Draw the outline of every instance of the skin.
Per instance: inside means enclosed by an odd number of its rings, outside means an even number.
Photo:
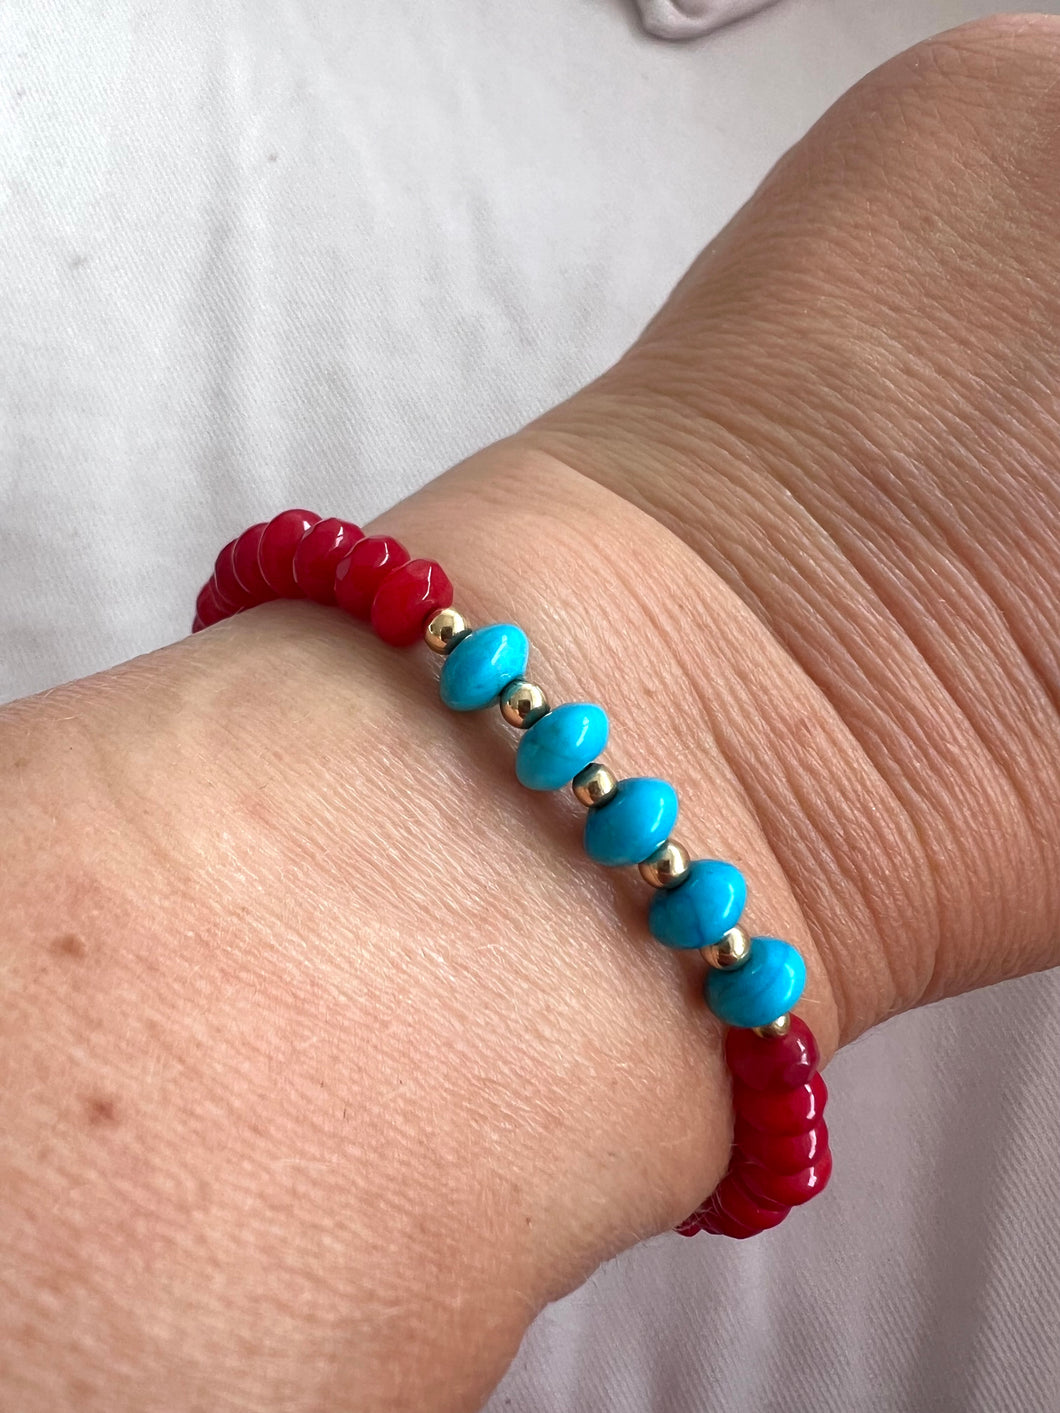
[[[653,946],[644,926],[644,884],[585,862],[577,846],[578,806],[513,786],[510,731],[495,717],[468,719],[440,711],[427,653],[396,654],[336,614],[301,604],[264,607],[147,658],[0,712],[0,906],[7,921],[0,961],[0,1387],[19,1410],[472,1410],[485,1401],[534,1315],[612,1254],[684,1217],[725,1170],[731,1113],[719,1028],[698,1001],[701,965]],[[697,855],[731,858],[751,880],[748,928],[790,938],[808,958],[807,1016],[826,1054],[899,1010],[1059,962],[1060,784],[1058,344],[1056,21],[1011,16],[962,29],[895,59],[841,100],[703,255],[627,357],[577,397],[389,511],[377,527],[444,561],[474,622],[517,617],[535,645],[532,672],[555,700],[597,699],[609,708],[616,769],[667,775],[683,798],[679,835]]]

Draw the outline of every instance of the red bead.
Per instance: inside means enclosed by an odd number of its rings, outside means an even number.
[[[751,1089],[737,1079],[733,1085],[733,1095],[736,1114],[753,1127],[772,1134],[797,1134],[809,1130],[822,1117],[827,1097],[827,1090],[822,1075],[816,1074],[810,1082],[795,1089],[760,1091]]]
[[[196,615],[193,621],[191,632],[194,634],[204,629],[206,625],[202,621],[197,614]]]
[[[779,1173],[786,1174],[797,1173],[818,1161],[828,1146],[828,1131],[824,1119],[820,1120],[805,1132],[789,1135],[764,1132],[755,1128],[738,1114],[736,1118],[734,1134],[734,1147],[754,1161]]]
[[[711,1202],[720,1214],[726,1215],[751,1231],[759,1231],[769,1229],[777,1225],[788,1215],[789,1207],[760,1199],[752,1195],[744,1185],[736,1171],[730,1169],[712,1196]]]
[[[233,540],[222,549],[215,562],[213,577],[215,593],[219,601],[231,612],[249,606],[247,597],[235,574],[231,556],[237,541]]]
[[[231,611],[220,602],[211,579],[200,591],[196,601],[196,617],[201,623],[203,627],[208,627],[230,616]]]
[[[266,602],[278,597],[262,576],[258,561],[258,551],[261,539],[266,527],[266,522],[260,522],[242,533],[234,543],[231,556],[234,575],[242,591],[244,602],[249,606]]]
[[[425,624],[439,610],[453,603],[453,586],[441,566],[431,560],[415,559],[394,569],[380,584],[372,601],[370,618],[373,629],[382,640],[393,646],[409,646],[421,638]]]
[[[832,1157],[829,1149],[825,1147],[817,1162],[796,1173],[778,1173],[751,1161],[739,1162],[734,1169],[747,1189],[756,1199],[775,1204],[783,1204],[790,1207],[804,1203],[825,1189],[832,1172]]]
[[[726,1059],[732,1074],[750,1088],[758,1090],[792,1088],[807,1084],[818,1071],[820,1059],[819,1050],[813,1032],[799,1016],[791,1015],[789,1032],[782,1037],[766,1038],[757,1036],[752,1030],[733,1027],[726,1034]]]
[[[295,553],[304,536],[321,519],[316,513],[298,509],[293,509],[281,513],[269,521],[261,535],[258,547],[258,564],[263,579],[275,595],[284,598],[297,598],[303,596],[295,581],[293,573],[293,561]]]
[[[392,570],[409,562],[409,553],[395,538],[383,535],[362,538],[336,565],[334,589],[336,602],[341,609],[355,617],[366,620],[370,617],[372,601],[381,583]]]
[[[696,1235],[703,1229],[699,1209],[691,1214],[673,1230],[678,1234],[688,1237]]]
[[[700,1222],[700,1230],[710,1235],[725,1235],[735,1239],[744,1239],[758,1234],[758,1228],[748,1227],[714,1205],[712,1200],[701,1209]]]
[[[364,538],[363,530],[351,522],[335,518],[328,518],[318,522],[310,528],[296,548],[293,560],[293,575],[298,588],[305,597],[322,604],[330,605],[335,603],[334,584],[335,570],[339,562],[359,540]]]

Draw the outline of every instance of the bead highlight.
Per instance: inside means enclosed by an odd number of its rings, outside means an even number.
[[[566,703],[554,709],[530,727],[519,744],[516,756],[516,775],[521,784],[531,789],[544,791],[558,789],[570,783],[606,746],[609,733],[608,718],[601,708],[593,704],[574,704]]]

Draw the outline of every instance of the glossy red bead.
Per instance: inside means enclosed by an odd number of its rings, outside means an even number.
[[[217,596],[212,578],[200,591],[196,601],[196,616],[204,628],[210,626],[229,616],[231,611],[222,604]]]
[[[305,597],[319,603],[328,605],[335,604],[334,584],[336,567],[340,561],[364,535],[363,529],[351,522],[332,517],[320,520],[307,531],[295,550],[292,564],[293,576],[298,588]]]
[[[699,1210],[699,1230],[710,1235],[723,1235],[742,1240],[757,1234],[760,1228],[745,1225],[714,1205],[712,1199]]]
[[[370,618],[372,602],[380,585],[392,570],[409,562],[410,555],[403,545],[391,536],[364,537],[339,562],[335,571],[335,601],[341,609],[355,617],[366,620]]]
[[[827,1090],[822,1075],[816,1074],[809,1083],[794,1089],[761,1091],[752,1089],[736,1079],[733,1085],[733,1095],[736,1114],[753,1127],[774,1134],[795,1134],[808,1131],[822,1116],[827,1098]]]
[[[762,1038],[749,1029],[731,1027],[726,1036],[726,1058],[731,1073],[750,1088],[760,1090],[795,1087],[807,1084],[818,1071],[820,1056],[816,1040],[808,1025],[799,1016],[791,1015],[789,1032],[782,1037]]]
[[[258,560],[258,552],[261,539],[268,522],[261,522],[250,527],[237,538],[232,549],[231,560],[235,577],[243,593],[245,603],[249,606],[266,602],[278,597],[262,576]]]
[[[711,1204],[719,1214],[725,1215],[752,1231],[766,1230],[778,1225],[788,1214],[789,1206],[758,1198],[750,1193],[742,1181],[738,1172],[730,1169],[712,1195]]]
[[[794,1134],[768,1133],[754,1127],[737,1113],[734,1131],[734,1147],[751,1159],[779,1173],[785,1174],[796,1173],[814,1164],[828,1147],[828,1132],[826,1123],[821,1119],[805,1132]]]
[[[453,603],[453,586],[440,565],[431,560],[413,559],[393,570],[382,580],[372,601],[370,619],[373,629],[383,641],[393,646],[409,646],[421,639],[426,622],[442,609]]]
[[[232,556],[236,543],[234,539],[224,547],[216,559],[213,574],[213,582],[216,595],[220,602],[231,612],[250,605],[246,594],[236,576],[232,560]]]
[[[816,1162],[800,1171],[793,1173],[778,1173],[756,1163],[748,1161],[739,1162],[733,1168],[748,1191],[755,1199],[770,1203],[790,1206],[801,1205],[825,1189],[832,1172],[832,1155],[826,1146]]]
[[[265,526],[258,545],[258,565],[263,579],[276,596],[288,598],[303,597],[294,579],[293,568],[294,555],[304,536],[322,518],[312,512],[293,508],[278,515]]]

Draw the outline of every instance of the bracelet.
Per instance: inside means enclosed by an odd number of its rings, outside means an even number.
[[[609,739],[608,717],[597,704],[571,703],[551,708],[542,689],[525,678],[530,644],[521,629],[509,623],[473,628],[453,606],[453,585],[437,562],[415,558],[392,536],[368,536],[354,523],[292,509],[251,528],[223,548],[197,601],[193,633],[258,604],[281,598],[299,598],[337,607],[370,625],[389,645],[408,646],[421,639],[443,659],[439,682],[442,701],[457,712],[482,709],[497,701],[505,721],[522,731],[515,758],[516,777],[531,790],[554,790],[569,785],[587,812],[583,839],[590,858],[612,867],[635,866],[654,891],[648,914],[649,931],[666,946],[700,951],[708,965],[703,994],[710,1009],[727,1025],[724,1054],[733,1079],[734,1127],[729,1167],[715,1191],[674,1230],[687,1237],[702,1231],[742,1239],[778,1225],[792,1209],[825,1189],[833,1167],[824,1115],[827,1093],[813,1031],[792,1010],[803,992],[807,971],[799,951],[780,938],[749,936],[739,924],[748,892],[742,874],[730,863],[692,858],[671,835],[678,813],[677,794],[667,781],[642,777],[619,779],[598,759]]]

